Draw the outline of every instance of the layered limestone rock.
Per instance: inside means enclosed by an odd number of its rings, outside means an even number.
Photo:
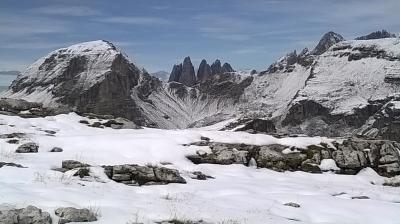
[[[376,140],[350,139],[334,141],[331,143],[322,143],[318,145],[310,145],[305,148],[299,148],[276,144],[270,145],[261,145],[231,144],[214,142],[210,142],[205,140],[193,143],[193,145],[204,146],[209,146],[211,153],[209,153],[199,150],[196,155],[190,155],[186,157],[196,164],[207,163],[227,165],[232,164],[242,164],[248,166],[256,166],[260,168],[267,168],[279,171],[302,171],[314,173],[320,173],[323,171],[332,171],[343,174],[355,174],[367,167],[374,169],[379,175],[390,177],[400,174],[400,144],[392,141]],[[333,161],[333,165],[329,167],[323,164],[329,161]]]

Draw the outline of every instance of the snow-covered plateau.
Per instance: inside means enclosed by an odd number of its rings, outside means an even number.
[[[1,139],[0,161],[20,164],[26,168],[21,168],[5,166],[0,169],[0,206],[24,207],[34,205],[51,214],[55,224],[58,219],[53,210],[60,207],[88,208],[98,214],[98,221],[93,223],[115,224],[136,223],[153,223],[164,220],[203,220],[207,223],[247,223],[251,224],[280,223],[386,223],[400,223],[400,188],[381,185],[389,179],[380,176],[370,168],[363,169],[356,175],[342,175],[326,172],[317,174],[301,172],[281,172],[237,164],[228,165],[208,164],[194,164],[185,157],[199,150],[208,150],[206,146],[186,145],[206,137],[215,142],[252,144],[256,145],[279,144],[301,148],[311,144],[330,143],[331,139],[316,137],[283,138],[279,139],[263,134],[250,134],[242,132],[216,131],[217,126],[183,130],[166,130],[146,128],[134,130],[89,127],[80,120],[89,120],[72,113],[41,118],[22,118],[14,116],[0,116],[0,129],[2,134],[26,133],[19,143],[34,142],[39,146],[38,153],[13,153],[18,145],[6,143],[6,139]],[[138,186],[130,186],[110,180],[104,173],[103,165],[117,165],[130,164],[161,166],[178,170],[187,183],[181,184]],[[90,164],[90,176],[82,178],[73,175],[76,169],[62,173],[53,169],[61,166],[62,160],[75,160]],[[199,171],[214,178],[205,180],[191,179],[192,171]],[[326,170],[336,166],[335,161],[322,161],[321,165]],[[50,152],[53,147],[63,148],[63,152]]]

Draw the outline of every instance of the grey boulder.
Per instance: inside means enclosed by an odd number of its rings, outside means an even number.
[[[21,145],[17,148],[15,152],[18,153],[37,153],[39,148],[39,147],[36,143],[30,142],[32,143],[26,143],[22,145]]]
[[[58,222],[58,224],[63,224],[73,222],[90,222],[97,221],[97,219],[96,214],[91,211],[88,209],[79,209],[71,207],[63,207],[55,210],[55,214],[60,218]]]
[[[0,223],[3,224],[52,224],[52,221],[49,213],[45,212],[38,208],[33,206],[27,206],[26,208],[18,209],[0,210]]]

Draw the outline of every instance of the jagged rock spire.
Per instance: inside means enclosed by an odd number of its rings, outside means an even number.
[[[211,67],[210,66],[205,59],[203,59],[200,64],[198,70],[197,74],[197,78],[198,82],[203,82],[211,77],[212,73]]]
[[[183,65],[182,63],[178,65],[174,65],[173,69],[170,75],[169,82],[176,81],[174,82],[179,82],[187,86],[192,86],[196,84],[196,78],[194,68],[191,61],[190,57],[186,57],[184,60]]]
[[[221,74],[222,72],[222,68],[220,60],[217,59],[211,66],[212,74],[213,75],[217,74]]]

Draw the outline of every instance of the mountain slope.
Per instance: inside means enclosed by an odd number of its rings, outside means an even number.
[[[54,51],[34,63],[13,82],[9,91],[2,95],[5,97],[26,99],[24,100],[39,102],[49,107],[66,107],[71,110],[82,112],[88,112],[104,114],[108,114],[125,117],[143,125],[148,123],[145,117],[142,116],[136,102],[132,100],[131,94],[135,95],[141,100],[145,100],[148,88],[157,88],[160,82],[130,62],[126,56],[112,44],[106,41],[93,41],[74,45]],[[132,92],[133,87],[137,90]]]

